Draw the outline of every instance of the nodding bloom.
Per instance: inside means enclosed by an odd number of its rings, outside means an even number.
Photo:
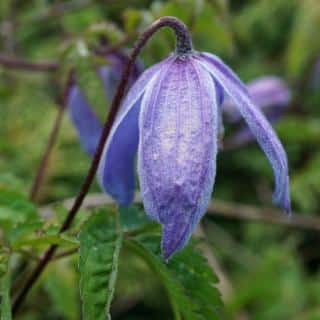
[[[290,213],[288,166],[286,154],[276,134],[249,94],[246,87],[229,67],[213,54],[190,51],[173,54],[161,62],[146,70],[128,92],[114,123],[104,148],[98,171],[99,182],[105,191],[110,194],[122,205],[129,205],[133,199],[135,183],[135,157],[138,152],[138,172],[140,180],[141,194],[147,215],[152,219],[162,224],[162,252],[165,259],[185,246],[191,234],[208,207],[210,201],[216,174],[216,162],[220,124],[221,105],[224,93],[230,97],[247,123],[270,162],[275,176],[275,189],[273,197],[274,202]]]
[[[253,101],[262,111],[270,122],[273,123],[279,119],[283,114],[291,99],[291,92],[285,81],[279,77],[273,76],[262,76],[252,81],[247,84],[247,89]],[[229,143],[235,146],[244,144],[253,140],[255,138],[247,126],[243,126],[228,139]],[[231,98],[226,98],[223,104],[223,110],[229,122],[236,123],[241,121],[241,115],[238,111],[236,105]]]
[[[75,78],[68,90],[67,100],[67,104],[70,118],[77,132],[81,144],[84,150],[90,155],[94,155],[102,130],[102,124],[93,109],[90,105],[85,95],[77,84]],[[115,51],[107,54],[106,57],[108,64],[100,66],[97,70],[97,72],[100,77],[103,84],[107,100],[111,100],[114,95],[122,73],[128,60],[128,56],[124,53],[120,51]],[[139,61],[135,64],[129,79],[129,86],[133,84],[140,74],[142,70],[142,65]]]

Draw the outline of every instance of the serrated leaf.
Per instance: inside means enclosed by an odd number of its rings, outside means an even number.
[[[4,248],[3,248],[1,249],[0,250],[0,320],[11,320],[12,318],[11,314],[10,293],[10,281],[9,260],[9,256],[8,252],[4,250]]]
[[[36,208],[27,198],[24,194],[11,188],[9,186],[0,183],[0,221],[6,225],[10,227],[17,224],[22,224],[26,222],[34,221],[38,221],[39,219]]]
[[[141,236],[136,239],[131,239],[126,241],[126,245],[144,259],[149,265],[159,276],[168,293],[169,298],[172,304],[175,319],[206,319],[210,320],[219,319],[218,313],[221,306],[221,300],[218,290],[213,286],[217,282],[217,278],[203,256],[199,253],[190,245],[173,257],[166,265],[160,255],[160,237],[156,236]]]
[[[10,243],[24,236],[32,234],[36,229],[41,227],[42,223],[40,219],[35,205],[28,200],[27,196],[17,189],[16,183],[12,187],[9,181],[0,179],[0,230],[3,230],[3,237],[6,242]]]
[[[76,246],[80,243],[76,239],[66,235],[52,234],[47,234],[36,237],[34,237],[20,238],[19,240],[12,242],[12,248],[15,249],[28,245],[35,246],[33,247],[38,247],[50,245],[58,245],[64,247],[71,247]]]
[[[81,279],[80,280],[80,293],[83,304],[83,318],[89,320],[93,319],[98,320],[111,319],[110,314],[110,308],[114,293],[118,269],[119,257],[122,241],[122,233],[118,224],[116,217],[109,212],[104,211],[91,216],[83,226],[80,233],[80,254],[79,267]]]

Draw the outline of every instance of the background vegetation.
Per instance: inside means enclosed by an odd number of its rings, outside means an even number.
[[[320,320],[320,253],[319,249],[320,211],[320,70],[316,71],[316,62],[320,54],[320,2],[316,0],[193,0],[152,1],[148,0],[116,1],[73,0],[0,0],[0,55],[19,57],[31,61],[58,61],[63,67],[56,72],[36,72],[0,66],[0,276],[1,320],[10,319],[9,287],[12,297],[16,294],[40,255],[49,244],[60,244],[58,256],[48,267],[15,317],[24,320],[49,319],[81,319],[104,319],[114,291],[111,313],[114,319],[182,319]],[[215,53],[225,60],[246,82],[262,75],[279,75],[288,82],[293,94],[292,103],[275,127],[287,151],[290,166],[293,209],[299,219],[295,226],[282,223],[287,220],[270,205],[274,178],[264,155],[256,143],[228,149],[219,153],[213,207],[203,220],[202,236],[180,253],[166,266],[158,256],[159,229],[144,220],[143,206],[137,204],[128,209],[121,209],[121,232],[116,218],[118,209],[111,204],[81,210],[72,228],[60,237],[56,233],[67,211],[61,200],[76,196],[91,161],[81,148],[74,129],[66,115],[50,160],[48,169],[36,205],[28,200],[28,195],[58,109],[57,100],[69,69],[75,68],[82,87],[95,110],[104,118],[109,105],[94,70],[99,61],[89,52],[96,47],[100,35],[106,35],[112,45],[121,44],[130,49],[137,34],[158,17],[170,14],[182,19],[190,28],[196,50]],[[163,30],[155,35],[144,50],[141,58],[146,67],[164,58],[174,48],[174,39],[170,31]],[[219,290],[222,294],[223,306],[220,301],[218,291],[209,286],[217,280],[214,273],[220,278]],[[225,135],[226,140],[237,128],[227,124]],[[99,187],[94,184],[91,193],[100,193]],[[210,263],[202,259],[200,248]],[[116,283],[114,277],[117,269],[119,275]],[[254,207],[240,207],[249,204]]]

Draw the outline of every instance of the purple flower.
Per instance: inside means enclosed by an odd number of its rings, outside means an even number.
[[[274,76],[263,76],[265,77],[260,77],[252,81],[247,84],[247,89],[253,101],[264,113],[269,121],[272,123],[278,120],[283,114],[286,107],[288,106],[291,99],[291,93],[285,81],[278,77]],[[226,145],[239,146],[251,141],[255,138],[247,126],[243,126],[226,141]],[[226,115],[229,122],[234,123],[241,121],[241,115],[238,111],[236,105],[231,98],[226,98],[223,104],[223,110]]]
[[[138,149],[138,169],[142,196],[146,213],[152,219],[162,224],[162,249],[164,258],[168,259],[173,253],[185,246],[192,232],[209,205],[216,174],[216,159],[218,148],[218,134],[221,129],[220,116],[224,91],[232,99],[270,161],[275,177],[275,188],[273,201],[290,213],[288,166],[286,154],[278,138],[267,120],[251,99],[246,88],[233,71],[213,54],[192,52],[187,54],[175,54],[145,71],[129,91],[122,105],[105,146],[98,170],[99,181],[104,190],[109,193],[122,205],[129,205],[133,198],[135,184],[134,165],[136,153]]]
[[[97,116],[92,109],[87,100],[84,94],[81,90],[78,85],[74,84],[70,87],[69,91],[67,104],[70,118],[77,132],[79,139],[84,150],[90,155],[94,154],[99,141],[100,136],[102,131],[102,125]]]
[[[94,155],[102,130],[102,124],[88,102],[85,95],[76,83],[74,80],[68,91],[67,104],[70,118],[76,130],[84,150],[90,155]],[[124,53],[120,51],[115,51],[106,55],[106,59],[109,64],[103,65],[98,68],[97,71],[103,83],[107,99],[111,100],[114,95],[122,73],[128,60],[128,56]],[[140,74],[142,70],[142,65],[140,61],[135,64],[129,80],[129,87],[133,84]]]

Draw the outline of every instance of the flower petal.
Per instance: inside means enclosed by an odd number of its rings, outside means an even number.
[[[269,114],[282,113],[284,107],[288,106],[289,102],[291,98],[291,93],[285,81],[283,81],[280,77],[272,76],[263,76],[251,81],[246,85],[250,96],[255,104],[263,110],[267,117]],[[230,98],[225,101],[223,107],[225,112],[230,122],[237,122],[241,120],[241,115],[237,109],[237,107]]]
[[[98,72],[103,82],[107,99],[112,100],[115,94],[116,90],[121,78],[122,73],[129,59],[125,53],[118,51],[107,54],[106,58],[110,64],[103,65],[98,68]],[[133,69],[130,74],[129,78],[128,87],[130,88],[133,83],[137,80],[143,69],[142,64],[138,59],[133,65]]]
[[[146,212],[149,216],[163,224],[163,233],[162,246],[163,256],[167,259],[186,244],[194,228],[206,210],[210,200],[214,181],[217,149],[218,119],[217,95],[216,88],[209,74],[203,70],[193,58],[176,58],[168,70],[163,70],[147,89],[142,102],[139,122],[140,138],[138,157],[138,166],[142,196]]]
[[[225,140],[224,143],[224,147],[229,148],[233,148],[231,149],[237,148],[253,141],[255,137],[254,136],[248,126],[244,125],[243,125],[232,135]],[[271,108],[268,112],[266,116],[269,122],[272,124],[278,121],[282,114],[278,108]]]
[[[88,103],[85,96],[77,85],[73,85],[70,89],[67,102],[69,114],[72,121],[76,129],[81,143],[86,152],[92,155],[94,154],[102,131],[102,125]]]
[[[119,111],[104,148],[103,154],[98,169],[98,179],[100,184],[104,191],[110,194],[121,205],[128,205],[133,201],[135,183],[134,164],[135,157],[138,145],[139,136],[138,127],[138,118],[140,110],[140,106],[141,98],[149,81],[156,75],[162,64],[157,64],[144,72],[129,91]]]
[[[249,95],[245,86],[229,67],[224,64],[219,58],[211,54],[201,52],[199,60],[206,70],[210,72],[215,80],[221,85],[237,106],[241,114],[246,121],[253,134],[255,135],[258,142],[266,154],[272,166],[275,177],[275,190],[273,196],[273,201],[282,207],[286,212],[290,213],[291,211],[289,191],[289,183],[287,157],[282,145],[272,127],[261,112],[259,108],[253,103]]]

